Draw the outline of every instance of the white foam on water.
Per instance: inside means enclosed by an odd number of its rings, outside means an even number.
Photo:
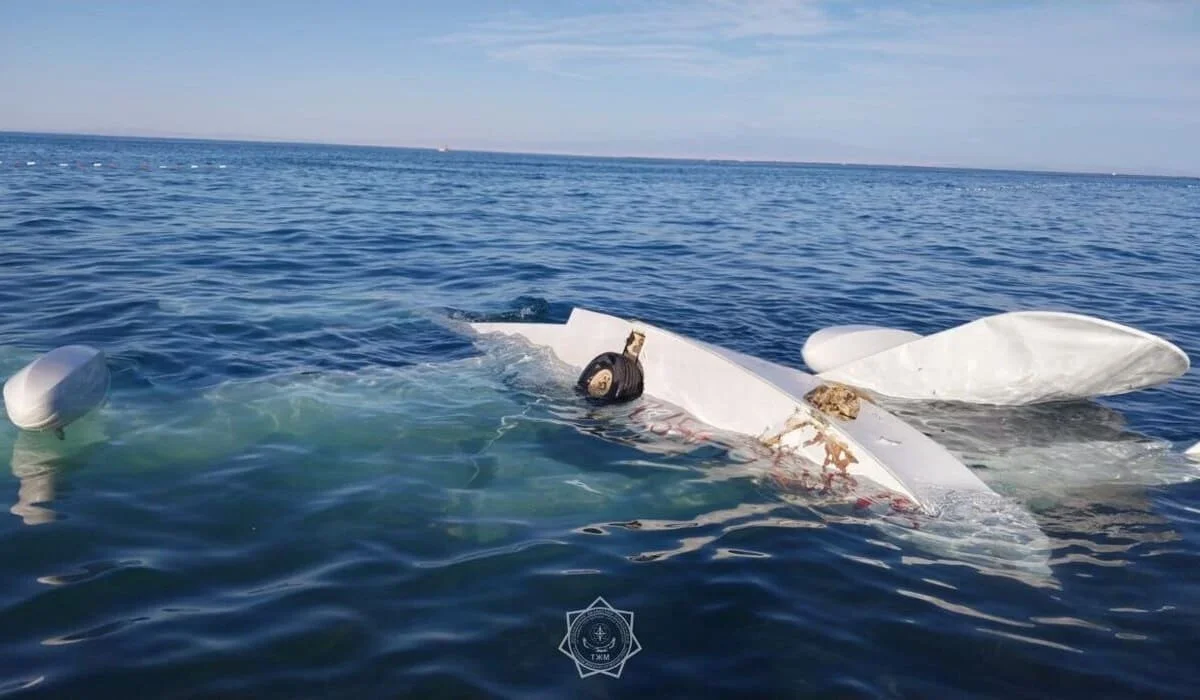
[[[1052,539],[1045,535],[1033,515],[1019,503],[1009,498],[983,492],[946,492],[933,496],[937,511],[930,515],[902,513],[888,513],[876,523],[891,538],[909,543],[944,560],[972,566],[983,573],[1015,577],[1032,585],[1058,587],[1051,566],[1053,547]]]

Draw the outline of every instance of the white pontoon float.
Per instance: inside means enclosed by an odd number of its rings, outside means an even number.
[[[692,340],[653,326],[577,308],[565,324],[537,323],[471,323],[471,328],[478,333],[517,336],[535,345],[548,347],[562,361],[580,371],[598,353],[621,349],[632,329],[646,334],[642,355],[645,395],[676,405],[704,423],[718,429],[757,437],[773,447],[794,453],[828,469],[839,469],[858,480],[866,480],[906,498],[924,512],[937,513],[939,496],[951,492],[962,495],[976,494],[999,499],[976,475],[948,451],[916,429],[858,395],[807,373],[719,347]]]
[[[40,356],[22,368],[7,380],[3,387],[4,408],[10,421],[19,428],[28,431],[55,431],[61,435],[64,428],[102,404],[106,398],[110,383],[110,376],[105,355],[101,350],[86,345],[69,345],[57,348]]]

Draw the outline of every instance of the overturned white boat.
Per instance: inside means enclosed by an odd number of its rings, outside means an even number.
[[[883,396],[904,400],[943,401],[1012,406],[1110,396],[1159,385],[1185,374],[1191,365],[1188,357],[1178,346],[1151,334],[1103,319],[1072,313],[1045,311],[1020,311],[988,316],[926,337],[906,330],[864,325],[836,326],[819,330],[807,339],[801,353],[806,365],[822,379],[846,384]]]
[[[471,323],[477,333],[517,336],[535,345],[549,347],[557,358],[579,371],[599,353],[621,348],[630,332],[637,329],[646,335],[642,353],[645,395],[676,405],[704,423],[718,429],[756,437],[772,447],[801,456],[828,470],[838,470],[858,480],[867,480],[910,501],[916,509],[936,514],[950,493],[957,503],[976,494],[990,501],[1003,500],[944,447],[860,395],[806,373],[737,352],[689,339],[650,325],[576,308],[565,324],[535,323]]]

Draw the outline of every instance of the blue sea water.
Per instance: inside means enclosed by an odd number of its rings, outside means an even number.
[[[393,149],[2,134],[0,138],[0,374],[6,377],[42,352],[66,343],[88,343],[106,351],[114,377],[108,405],[55,439],[0,427],[0,495],[13,505],[0,524],[0,695],[60,697],[983,697],[1195,697],[1200,668],[1200,468],[1178,454],[1200,436],[1200,383],[1195,370],[1166,386],[1097,402],[1019,409],[906,408],[903,415],[961,456],[993,488],[1031,512],[1051,545],[1045,572],[955,554],[954,540],[987,537],[994,523],[964,521],[940,542],[820,495],[790,492],[734,450],[657,437],[619,413],[596,418],[573,399],[561,368],[510,345],[475,343],[460,328],[468,319],[563,321],[575,305],[629,317],[794,366],[805,337],[825,325],[868,322],[928,333],[995,312],[1042,307],[1097,315],[1162,335],[1200,358],[1200,180],[1041,173],[560,157]],[[581,676],[560,649],[568,613],[600,598],[633,614],[640,647],[618,678]]]

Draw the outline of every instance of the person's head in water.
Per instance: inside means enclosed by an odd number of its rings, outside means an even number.
[[[578,390],[594,401],[605,403],[614,403],[632,400],[640,397],[643,391],[643,370],[639,357],[645,338],[644,334],[638,331],[634,331],[628,336],[622,353],[609,352],[603,353],[592,360],[582,372],[577,383]]]

